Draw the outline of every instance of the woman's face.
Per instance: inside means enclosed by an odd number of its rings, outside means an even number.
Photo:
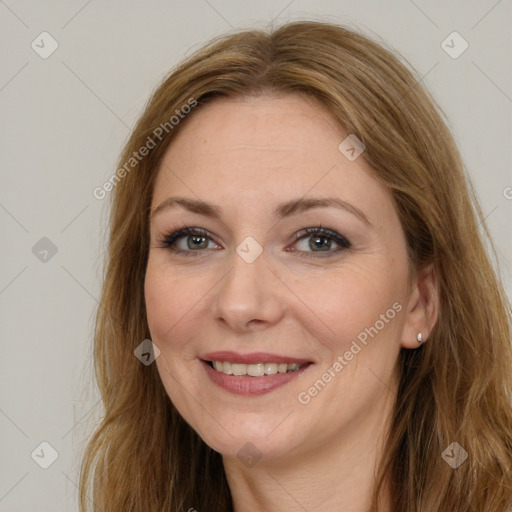
[[[151,220],[151,241],[145,284],[147,314],[152,340],[161,352],[156,362],[164,387],[178,411],[207,444],[225,456],[252,460],[300,457],[369,429],[382,429],[386,409],[394,399],[398,353],[413,333],[407,323],[413,293],[408,288],[408,263],[404,235],[388,192],[375,178],[362,157],[356,158],[358,147],[344,141],[349,134],[340,129],[326,111],[297,95],[215,100],[193,114],[166,153],[155,184]],[[186,226],[192,230],[172,239],[167,235]]]

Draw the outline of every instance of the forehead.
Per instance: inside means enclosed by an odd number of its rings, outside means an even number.
[[[337,195],[341,198],[365,204],[376,212],[390,206],[389,194],[375,178],[372,170],[361,157],[351,162],[338,148],[348,135],[325,109],[314,101],[290,94],[254,97],[217,99],[197,109],[184,125],[167,150],[155,183],[154,204],[172,194],[193,195],[223,204],[237,202],[255,208],[259,205],[312,194],[317,195]]]
[[[261,96],[253,96],[237,98],[223,98],[214,100],[194,111],[172,144],[169,152],[173,153],[193,145],[197,153],[214,155],[226,151],[251,150],[304,153],[311,149],[312,144],[322,139],[325,146],[333,144],[337,147],[336,142],[342,134],[342,130],[324,108],[315,101],[296,94],[278,95],[265,94]]]

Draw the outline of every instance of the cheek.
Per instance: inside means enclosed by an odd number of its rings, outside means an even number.
[[[385,314],[401,296],[401,278],[386,271],[384,267],[373,265],[369,260],[367,265],[361,263],[355,264],[349,263],[338,271],[331,271],[324,276],[306,277],[295,281],[295,293],[313,314],[311,318],[316,319],[317,334],[324,333],[323,337],[333,351],[338,352],[351,343],[364,329],[374,325],[380,318],[380,314]]]
[[[154,342],[166,343],[172,336],[186,316],[200,299],[201,295],[200,283],[193,279],[178,279],[175,272],[171,272],[164,267],[149,263],[146,273],[145,282],[145,300],[148,324]]]

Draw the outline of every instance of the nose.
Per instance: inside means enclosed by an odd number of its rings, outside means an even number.
[[[234,251],[230,262],[231,269],[216,289],[216,296],[213,302],[213,313],[216,320],[234,331],[241,333],[256,329],[263,329],[280,321],[284,314],[285,308],[284,286],[269,267],[264,252],[252,263],[247,262]]]

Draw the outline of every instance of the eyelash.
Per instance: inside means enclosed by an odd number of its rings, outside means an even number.
[[[302,257],[309,259],[314,259],[328,257],[334,254],[351,248],[351,243],[343,236],[332,230],[320,226],[314,227],[306,228],[295,234],[296,241],[315,235],[336,242],[340,247],[322,254],[322,251],[318,252],[295,251]],[[184,225],[183,227],[172,230],[158,240],[159,247],[169,250],[176,254],[180,254],[186,256],[195,256],[201,252],[205,252],[206,249],[198,250],[184,250],[174,247],[176,242],[182,237],[191,236],[201,236],[211,240],[212,238],[207,231],[201,228],[192,228]]]

